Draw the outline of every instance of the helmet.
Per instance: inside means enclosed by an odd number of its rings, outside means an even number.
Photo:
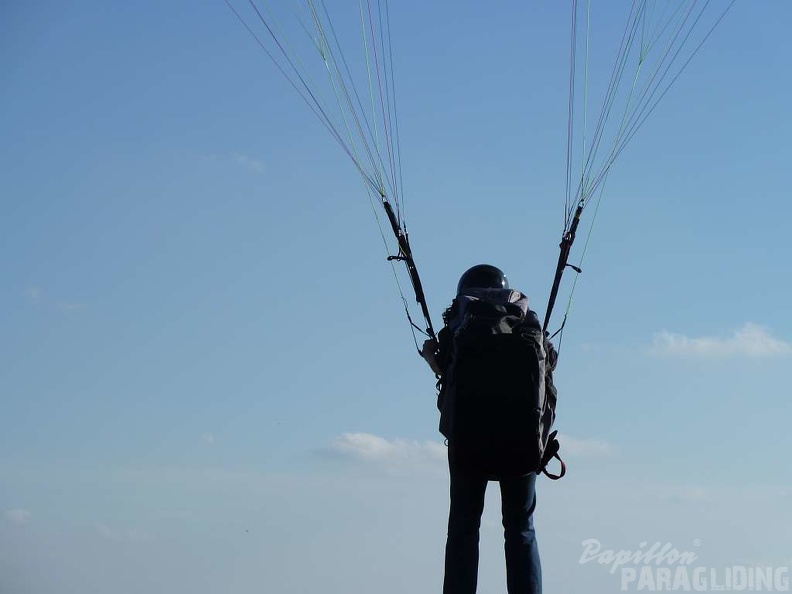
[[[509,289],[508,280],[502,271],[498,268],[490,265],[480,264],[468,269],[460,278],[457,289],[457,295],[467,289],[482,288]]]

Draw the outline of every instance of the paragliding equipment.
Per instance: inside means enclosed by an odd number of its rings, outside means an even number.
[[[582,273],[582,268],[568,263],[571,248],[575,239],[577,230],[585,203],[582,200],[577,207],[569,230],[564,233],[560,246],[560,251],[555,274],[553,281],[543,324],[543,331],[547,334],[550,319],[552,314],[559,290],[563,274],[566,268],[569,267],[579,274]],[[566,314],[561,327],[553,336],[561,332],[566,321]]]
[[[245,0],[224,0],[231,11],[353,162],[365,184],[416,346],[416,330],[432,339],[435,335],[427,302],[410,243],[405,220],[389,4],[388,0],[357,0],[365,73],[363,85],[353,74],[354,65],[342,48],[342,39],[323,0],[294,0],[304,11],[300,26],[327,82],[326,90],[333,94],[334,107],[324,101],[313,71],[302,59],[274,14],[289,2],[270,5],[266,0],[247,0],[247,17],[234,6]],[[542,328],[547,332],[567,267],[576,272],[560,327],[553,335],[562,333],[572,306],[572,299],[612,165],[736,2],[715,5],[711,0],[632,0],[593,129],[589,137],[588,120],[592,0],[571,0],[570,68],[567,127],[565,215],[560,247]],[[403,262],[425,324],[423,329],[413,321],[394,263]],[[595,209],[581,254],[569,263],[583,212],[594,197]],[[391,249],[379,217],[380,208],[384,209],[398,249]],[[360,87],[368,91],[369,105],[364,103]],[[350,1],[342,5],[345,9],[356,4]],[[583,87],[582,100],[577,91],[578,85]]]
[[[365,185],[372,208],[405,310],[416,348],[420,351],[416,331],[430,338],[436,338],[423,288],[410,244],[404,213],[403,184],[390,26],[390,8],[387,0],[359,2],[358,7],[363,54],[364,77],[353,76],[355,64],[347,58],[342,45],[342,37],[331,18],[324,0],[303,0],[296,2],[303,10],[300,26],[312,53],[321,59],[310,64],[302,58],[274,13],[279,9],[284,12],[287,1],[277,5],[263,1],[247,0],[247,15],[231,0],[224,0],[227,6],[305,103],[353,162]],[[424,320],[424,329],[415,323],[396,270],[396,262],[403,262]],[[379,216],[383,209],[396,242],[396,249],[391,248]],[[326,102],[322,97],[322,86],[315,81],[320,74],[327,81],[323,91],[332,93],[333,102]],[[367,89],[368,103],[364,102],[362,88]]]
[[[426,324],[425,334],[429,337],[436,340],[436,335],[432,323],[420,277],[417,270],[412,253],[407,232],[400,227],[397,219],[392,207],[388,201],[383,198],[383,204],[393,231],[396,236],[399,247],[399,255],[393,256],[388,256],[387,261],[403,261],[406,266],[415,292],[416,300],[420,305]],[[412,327],[422,331],[413,321],[407,309],[407,317]]]
[[[579,275],[612,165],[678,79],[737,1],[716,6],[709,0],[671,0],[661,1],[633,0],[630,7],[592,134],[588,137],[588,116],[592,2],[572,0],[570,45],[569,96],[567,124],[565,217],[558,258],[544,319],[544,330],[548,331],[564,273],[568,267],[576,272],[561,325],[552,336],[563,332],[570,310]],[[590,223],[584,247],[574,266],[569,263],[581,216],[596,193],[595,211]],[[582,98],[577,91],[577,85],[583,86]],[[578,70],[578,62],[582,62],[582,70]]]
[[[503,271],[494,266],[485,264],[474,266],[467,270],[461,277],[457,286],[457,296],[466,289],[479,288],[508,289],[509,285],[508,280]]]

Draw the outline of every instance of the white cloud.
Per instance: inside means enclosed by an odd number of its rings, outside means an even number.
[[[37,286],[29,286],[24,289],[23,293],[28,300],[35,303],[45,302],[43,298],[44,296],[43,290]],[[80,310],[84,308],[84,304],[80,303],[65,301],[56,301],[55,305],[60,311],[67,312],[72,312]]]
[[[101,524],[96,527],[98,533],[104,538],[108,540],[119,541],[125,541],[134,542],[147,541],[151,539],[149,534],[138,529],[134,528],[126,530],[117,530],[103,524]]]
[[[434,441],[421,441],[398,439],[391,440],[367,433],[344,433],[335,439],[323,452],[338,457],[356,460],[388,463],[394,465],[405,462],[444,466],[447,458],[447,449],[444,444]],[[613,447],[603,440],[575,438],[567,435],[558,435],[561,446],[561,456],[580,457],[604,457],[613,454]]]
[[[713,502],[713,498],[707,490],[703,488],[695,486],[670,486],[657,489],[657,493],[660,499],[680,502],[705,503]]]
[[[708,337],[692,338],[680,334],[664,331],[655,335],[651,349],[653,354],[668,356],[723,358],[735,356],[745,356],[757,358],[763,357],[786,356],[792,355],[792,344],[773,337],[766,328],[752,323],[746,323],[743,327],[734,332],[732,336],[727,338],[717,337]]]
[[[256,173],[264,173],[266,169],[264,163],[262,162],[242,154],[238,154],[234,156],[235,162],[240,165]]]
[[[559,452],[563,459],[564,455],[575,457],[604,457],[613,454],[613,447],[604,440],[575,438],[565,434],[559,434],[558,439],[561,447]]]
[[[84,308],[84,305],[79,303],[65,302],[58,302],[57,306],[59,310],[66,312],[72,312],[80,310]]]
[[[140,530],[136,528],[132,528],[125,531],[124,536],[127,540],[136,542],[147,541],[151,540],[151,535],[144,531]]]
[[[97,531],[100,535],[109,540],[121,540],[121,534],[113,530],[109,527],[105,525],[97,525]]]
[[[4,514],[7,520],[13,523],[17,524],[21,524],[25,523],[29,520],[31,516],[31,512],[27,510],[23,509],[11,509],[4,512]]]
[[[215,442],[215,438],[213,434],[209,433],[205,433],[201,436],[203,440],[206,444],[211,445]]]
[[[390,440],[367,433],[344,433],[332,442],[327,451],[335,455],[358,460],[395,462],[406,461],[421,461],[433,463],[440,463],[446,460],[446,448],[442,443],[431,441],[423,442],[399,439]]]

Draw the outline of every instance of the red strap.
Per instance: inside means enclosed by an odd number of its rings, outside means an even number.
[[[552,480],[558,480],[563,477],[566,473],[566,465],[557,453],[553,457],[559,460],[561,466],[561,470],[559,474],[555,475],[547,471],[546,466],[542,471],[546,476]]]

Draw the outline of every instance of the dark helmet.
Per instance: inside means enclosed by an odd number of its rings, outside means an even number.
[[[484,288],[509,289],[508,280],[502,271],[496,267],[489,265],[482,264],[474,266],[466,271],[460,278],[457,289],[457,295],[467,289]]]

